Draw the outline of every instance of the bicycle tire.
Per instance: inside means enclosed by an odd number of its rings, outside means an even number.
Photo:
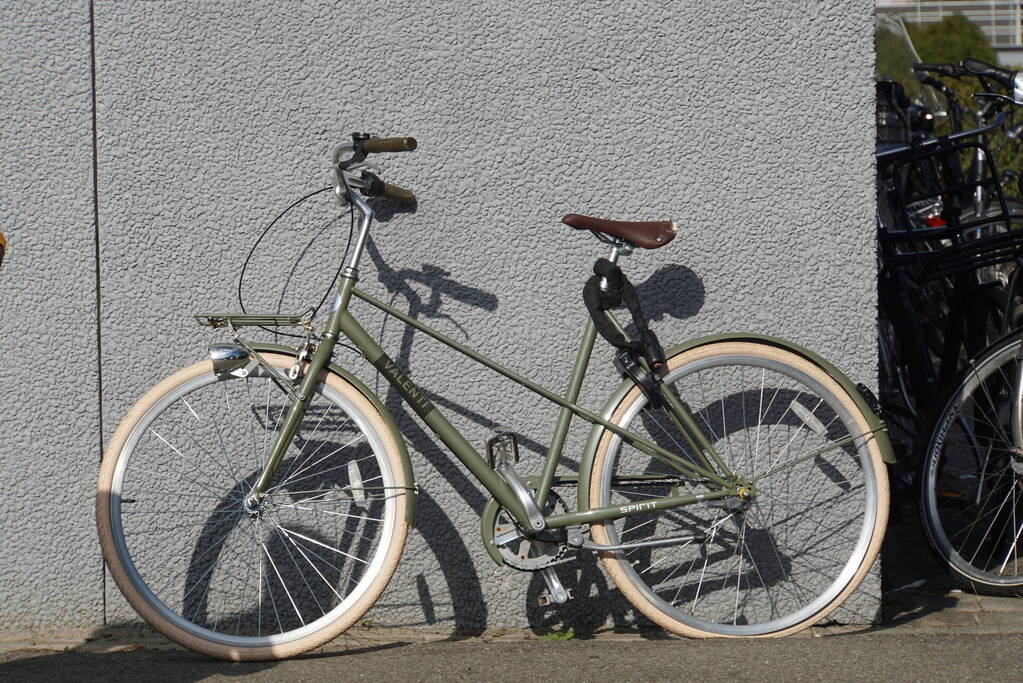
[[[961,586],[976,593],[999,595],[1023,593],[1023,473],[1013,467],[1010,394],[1020,362],[1017,358],[1023,339],[1023,334],[1016,332],[994,343],[969,363],[944,394],[928,423],[927,440],[920,459],[918,508],[927,540],[941,564]]]
[[[632,540],[703,533],[704,540],[673,546],[601,552],[604,568],[628,600],[645,616],[669,631],[689,637],[759,637],[788,635],[816,623],[848,598],[872,567],[884,536],[889,500],[887,475],[878,446],[862,413],[842,387],[822,369],[790,351],[760,343],[718,342],[679,353],[669,358],[665,380],[688,405],[702,431],[737,476],[755,479],[776,469],[800,433],[799,454],[821,443],[848,441],[844,446],[806,460],[758,481],[756,498],[741,514],[717,506],[689,506],[592,525],[592,539],[603,544]],[[659,491],[645,488],[639,497],[619,483],[612,486],[614,474],[678,474],[607,431],[597,445],[590,482],[590,506],[622,504],[653,496],[707,491],[708,484],[695,481]],[[659,417],[639,388],[632,388],[614,409],[611,421],[655,440],[685,457],[693,457],[673,434],[670,422]],[[791,497],[806,490],[809,503]],[[707,386],[721,394],[707,401]],[[826,492],[828,504],[815,504],[819,495]],[[746,389],[759,383],[759,394]],[[747,418],[756,413],[755,426]]]
[[[406,540],[407,487],[397,445],[382,416],[358,389],[333,373],[323,371],[302,423],[257,512],[246,510],[244,503],[289,401],[261,366],[245,378],[215,376],[211,361],[202,361],[170,375],[139,399],[118,427],[105,452],[97,486],[96,511],[103,556],[116,583],[133,608],[156,630],[185,647],[219,658],[234,660],[264,660],[290,657],[323,644],[348,628],[372,606],[393,574]],[[270,352],[263,357],[273,367],[286,371],[295,358]]]

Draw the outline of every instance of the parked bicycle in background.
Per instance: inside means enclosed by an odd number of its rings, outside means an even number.
[[[1018,200],[1006,196],[1006,189],[1016,191],[1013,174],[1000,174],[991,147],[1019,137],[1018,129],[1008,125],[1023,93],[1023,82],[1016,72],[970,58],[955,64],[923,64],[914,58],[915,81],[883,79],[878,82],[878,138],[879,342],[881,398],[902,457],[901,481],[913,480],[927,540],[954,577],[969,589],[990,594],[1023,591],[1023,417],[1023,332],[1019,331],[1023,241]],[[973,107],[963,107],[956,92],[942,80],[952,78],[976,83]],[[944,96],[946,111],[930,109],[924,102],[922,86],[933,88]],[[915,88],[915,102],[906,92]]]

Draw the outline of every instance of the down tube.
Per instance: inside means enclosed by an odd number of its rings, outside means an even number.
[[[508,485],[419,389],[397,366],[393,361],[348,312],[343,312],[341,319],[341,330],[360,350],[368,360],[402,396],[427,425],[486,488],[503,507],[508,510],[522,523],[528,525],[528,518]]]

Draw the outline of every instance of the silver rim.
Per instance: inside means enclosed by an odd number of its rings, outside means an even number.
[[[1023,486],[1020,475],[1013,468],[1009,393],[1014,384],[1019,361],[1015,357],[1021,342],[1015,338],[966,372],[964,380],[947,403],[932,433],[925,464],[922,497],[925,522],[932,544],[953,570],[969,581],[993,587],[1016,588],[1023,586]]]
[[[383,564],[396,526],[395,479],[381,439],[362,412],[329,385],[319,384],[297,436],[269,488],[267,505],[255,516],[244,508],[243,499],[257,476],[287,404],[284,394],[259,370],[243,380],[204,374],[176,387],[146,413],[132,431],[119,454],[111,486],[110,513],[114,546],[128,578],[152,609],[181,630],[215,644],[252,648],[279,645],[312,635],[341,618],[367,591]]]
[[[710,442],[737,476],[753,478],[775,470],[757,484],[761,490],[748,508],[740,510],[708,506],[689,506],[658,515],[630,517],[606,526],[611,543],[666,536],[704,535],[706,540],[662,548],[618,552],[618,567],[657,609],[669,617],[701,631],[720,635],[749,636],[776,632],[807,621],[823,610],[848,586],[865,559],[877,518],[877,486],[868,446],[863,437],[782,470],[775,468],[862,433],[844,404],[804,373],[785,364],[752,355],[721,355],[690,363],[671,372],[665,380],[674,384]],[[612,486],[612,477],[624,474],[672,474],[671,469],[613,438],[602,470],[601,504],[625,504],[653,496],[706,491],[706,484],[688,483],[675,488]],[[676,452],[693,457],[667,416],[648,409],[646,399],[639,399],[620,421]]]

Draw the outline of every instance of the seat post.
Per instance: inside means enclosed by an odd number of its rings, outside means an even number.
[[[624,248],[624,241],[620,238],[615,238],[612,243],[611,252],[608,259],[612,264],[617,265],[620,256],[631,254],[631,249]],[[606,277],[602,277],[600,283],[601,290],[606,291],[608,283]]]

